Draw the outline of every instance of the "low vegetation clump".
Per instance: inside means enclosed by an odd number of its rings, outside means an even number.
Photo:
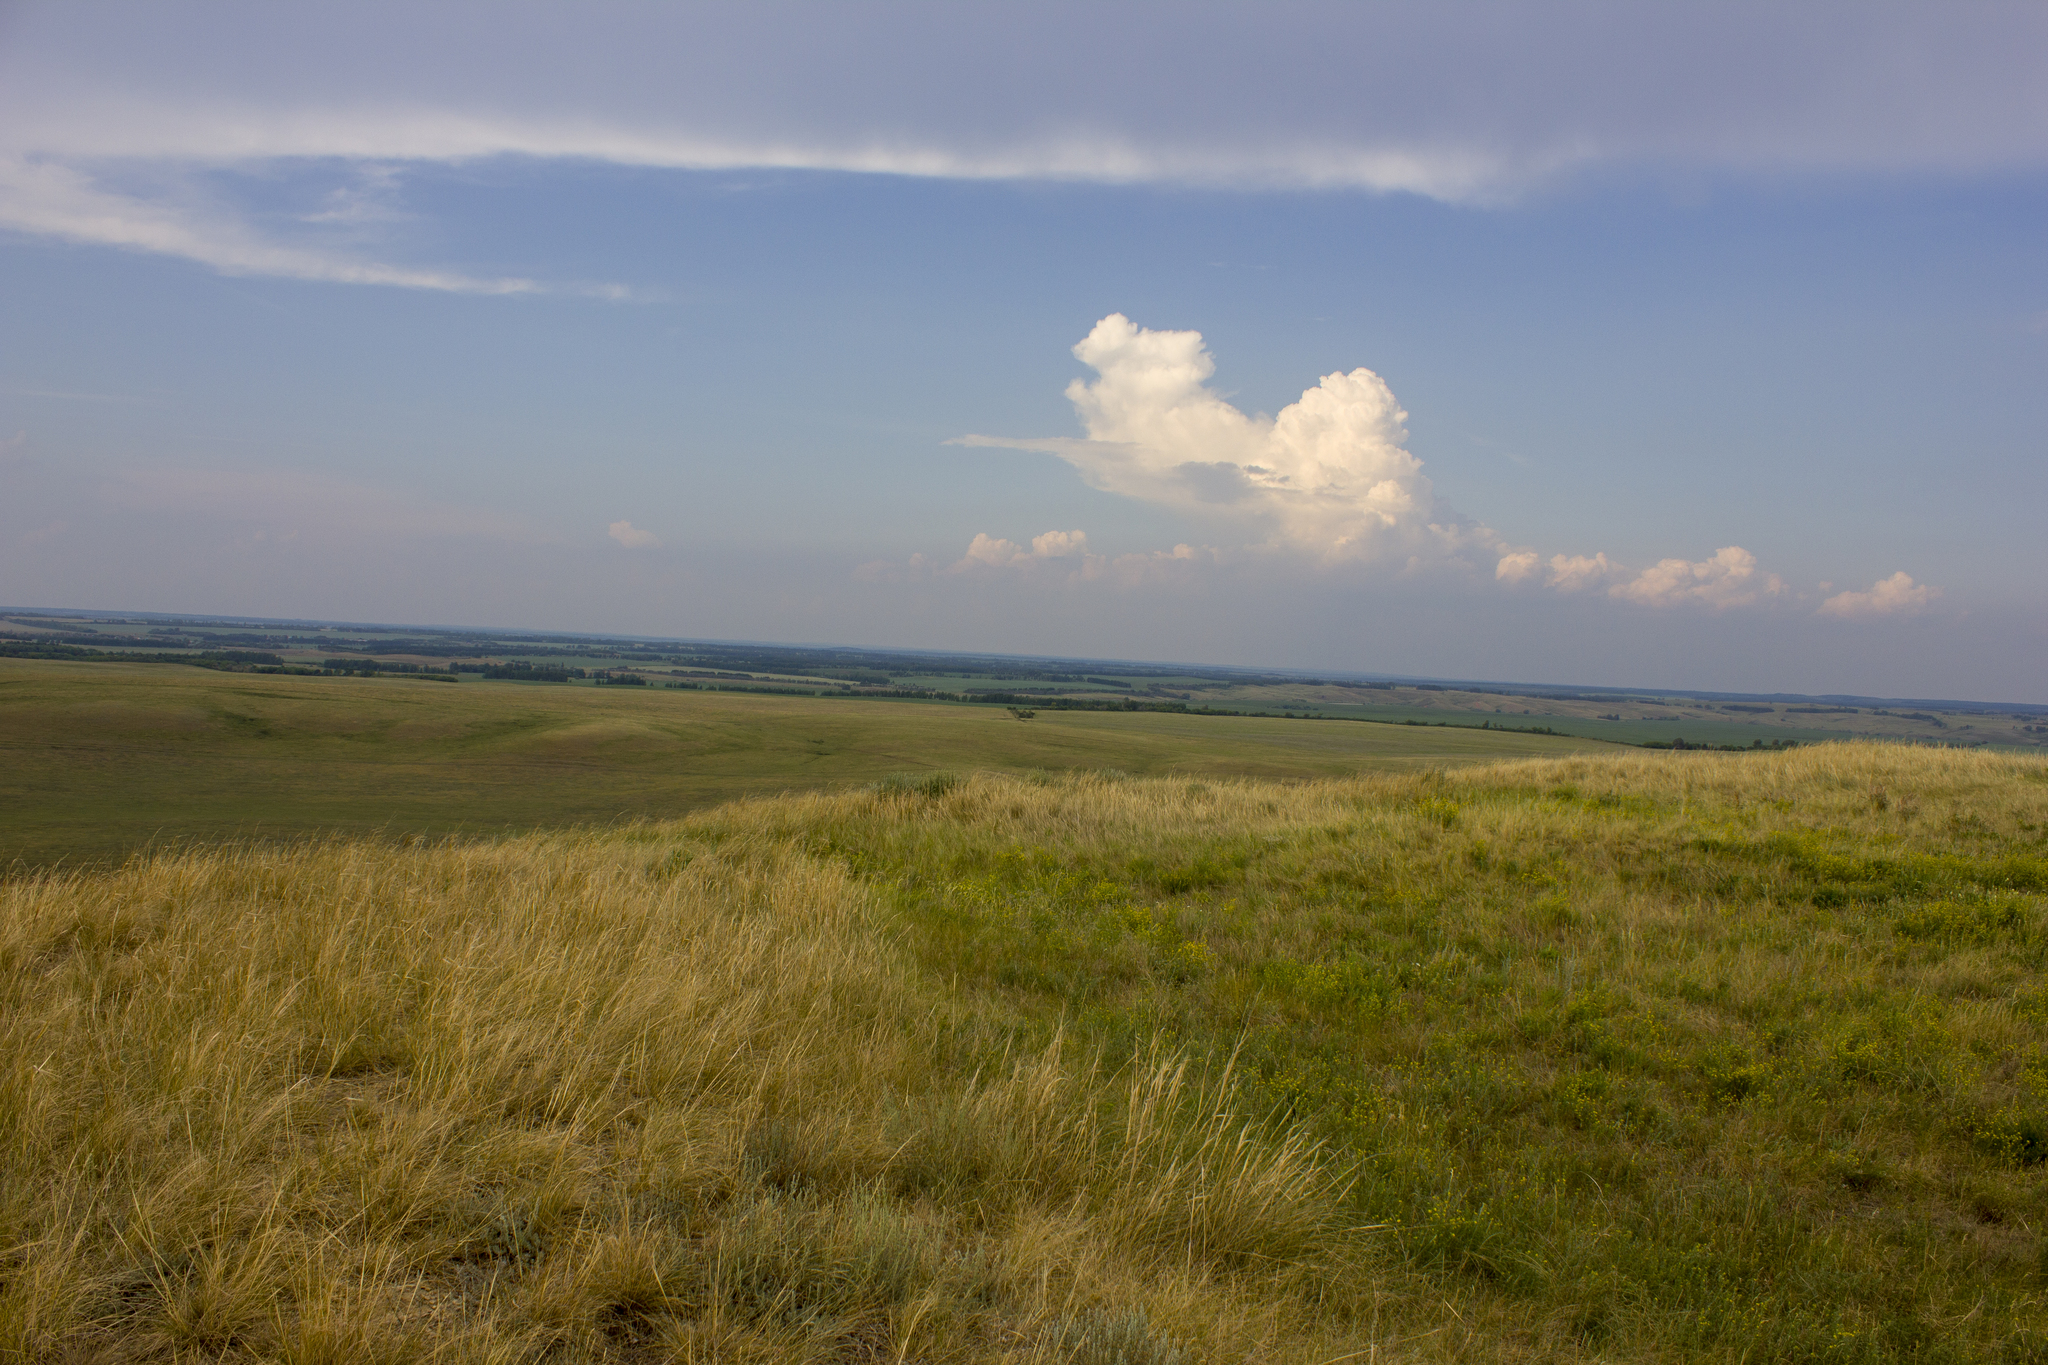
[[[0,1359],[1075,1361],[1087,1365],[1387,1359],[2036,1360],[2048,1353],[2048,981],[2048,765],[2029,757],[1831,744],[1785,752],[1578,757],[1303,783],[1078,776],[897,777],[861,791],[736,803],[676,822],[448,844],[348,842],[157,851],[110,873],[21,875],[0,891]]]

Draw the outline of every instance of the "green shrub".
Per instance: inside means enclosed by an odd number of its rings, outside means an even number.
[[[926,773],[898,773],[887,775],[877,786],[877,790],[886,796],[940,798],[961,786],[965,780],[958,774],[942,770]]]
[[[1971,1128],[1971,1140],[1982,1150],[2017,1165],[2034,1165],[2048,1160],[2048,1116],[2036,1110],[2009,1106],[1979,1116]]]

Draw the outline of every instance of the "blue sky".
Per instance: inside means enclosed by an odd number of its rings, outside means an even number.
[[[1462,5],[998,7],[914,5],[304,7],[80,4],[0,7],[0,599],[14,605],[261,614],[1164,658],[1503,679],[2048,701],[2048,362],[2048,13],[2037,7]]]

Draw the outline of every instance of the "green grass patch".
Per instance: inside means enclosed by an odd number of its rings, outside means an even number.
[[[813,828],[814,845],[889,891],[907,941],[933,975],[964,984],[1041,1033],[1060,1026],[1113,1050],[1164,1038],[1238,1077],[1239,1092],[1277,1125],[1311,1131],[1348,1175],[1358,1220],[1392,1230],[1400,1266],[1467,1310],[1517,1325],[1489,1349],[1737,1360],[1982,1360],[2025,1350],[2047,1251],[2048,1204],[2037,1175],[2048,1152],[2048,1020],[2041,864],[2048,809],[2033,760],[1969,758],[1903,748],[1836,747],[1779,755],[1695,755],[1420,774],[1286,791],[1234,784],[965,788],[917,823],[852,811]],[[1876,805],[1873,786],[1912,798]]]

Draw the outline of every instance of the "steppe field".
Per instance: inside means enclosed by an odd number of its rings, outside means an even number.
[[[222,672],[170,664],[85,663],[0,659],[0,864],[109,863],[153,842],[348,833],[395,836],[508,831],[680,814],[735,797],[862,784],[902,772],[1116,770],[1131,773],[1299,778],[1614,747],[1589,740],[1463,730],[1249,717],[1043,711],[1021,723],[1005,708],[927,702],[482,681],[432,682],[402,676],[329,678]]]
[[[2044,1361],[2048,1341],[2048,759],[1855,742],[1762,753],[1649,752],[1539,736],[1252,718],[1073,713],[1019,722],[994,707],[371,679],[304,679],[23,662],[0,676],[10,866],[0,903],[0,1361],[1039,1362],[1084,1365],[1385,1361]]]

